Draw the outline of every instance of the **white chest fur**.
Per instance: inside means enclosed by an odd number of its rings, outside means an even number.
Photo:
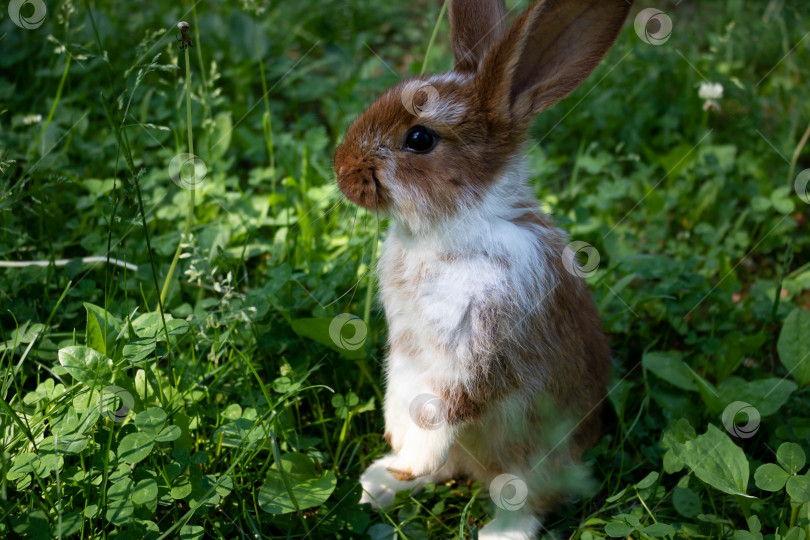
[[[392,346],[388,364],[389,387],[394,376],[417,380],[427,373],[434,382],[463,383],[473,366],[469,364],[471,333],[469,319],[471,307],[489,303],[509,307],[508,312],[514,316],[542,309],[542,299],[554,285],[548,257],[557,256],[550,246],[558,243],[561,232],[556,229],[519,222],[516,218],[536,207],[522,179],[514,172],[503,176],[492,188],[482,203],[426,233],[411,234],[408,228],[397,223],[393,225],[385,242],[379,264],[380,287]]]

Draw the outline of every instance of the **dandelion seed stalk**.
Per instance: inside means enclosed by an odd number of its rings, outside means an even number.
[[[196,167],[194,162],[192,161],[188,209],[186,222],[183,234],[179,242],[162,289],[160,297],[162,306],[165,301],[172,277],[182,252],[184,239],[188,239],[193,222],[194,213],[196,180],[195,176],[196,172]],[[185,67],[186,75],[185,80],[188,147],[188,153],[194,156],[193,135],[193,130],[191,108],[190,85],[191,78],[190,71],[190,60],[189,49],[192,43],[188,37],[189,24],[182,22],[177,24],[181,31],[181,47],[184,51],[185,57]]]

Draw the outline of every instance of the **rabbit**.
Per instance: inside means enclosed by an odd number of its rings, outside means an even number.
[[[377,266],[380,294],[388,327],[389,352],[385,361],[384,437],[394,451],[372,463],[361,476],[362,501],[383,508],[393,503],[396,492],[464,476],[488,486],[496,506],[494,519],[481,528],[479,538],[534,539],[547,512],[567,494],[558,477],[581,461],[582,455],[600,436],[599,404],[604,400],[609,376],[610,352],[598,313],[566,236],[541,209],[529,185],[523,157],[531,118],[567,96],[595,69],[615,40],[631,8],[627,0],[538,0],[507,27],[504,0],[450,0],[449,11],[454,68],[448,73],[409,79],[388,90],[351,124],[333,159],[339,188],[349,201],[391,219]]]

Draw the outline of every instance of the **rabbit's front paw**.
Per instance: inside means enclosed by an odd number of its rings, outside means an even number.
[[[396,492],[421,487],[423,481],[401,481],[391,477],[388,468],[396,458],[393,453],[377,460],[368,467],[361,476],[360,481],[363,490],[363,494],[360,503],[369,503],[376,508],[385,508],[390,506],[394,503]]]
[[[447,461],[454,438],[451,427],[443,426],[433,430],[425,430],[413,425],[407,431],[401,448],[394,459],[386,468],[396,480],[405,481],[410,480],[436,472]]]

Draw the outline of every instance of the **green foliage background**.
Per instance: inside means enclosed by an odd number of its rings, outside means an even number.
[[[104,2],[51,0],[43,26],[24,30],[0,11],[0,261],[71,260],[67,264],[0,268],[0,472],[0,536],[112,538],[391,538],[469,538],[494,512],[485,486],[461,481],[398,497],[396,507],[382,514],[359,504],[358,474],[388,447],[382,440],[380,360],[385,354],[385,328],[370,276],[384,223],[343,201],[335,186],[330,156],[349,123],[386,87],[424,67],[433,72],[451,67],[446,19],[427,60],[424,55],[442,6],[429,1]],[[810,436],[810,236],[806,235],[810,206],[793,185],[795,177],[810,165],[806,143],[810,112],[810,12],[804,0],[663,1],[635,6],[660,8],[673,18],[673,36],[659,47],[642,42],[629,23],[605,61],[581,88],[534,123],[529,151],[533,184],[543,206],[573,238],[594,244],[602,258],[590,283],[615,355],[603,439],[586,455],[595,487],[548,517],[543,534],[549,538],[809,538],[810,481],[804,459]],[[185,60],[176,40],[178,19],[191,23],[191,107],[195,149],[208,170],[196,193],[192,234],[182,238],[190,194],[169,179],[169,161],[186,147]],[[363,346],[350,352],[329,340],[328,323],[341,312],[358,315],[369,330]],[[697,88],[707,80],[724,85],[718,110],[705,110]],[[166,294],[164,316],[158,310],[158,296],[179,243],[183,252]],[[138,268],[81,262],[83,256],[110,256]],[[737,401],[761,418],[753,433],[748,409],[732,424]],[[520,11],[526,0],[507,2]]]

